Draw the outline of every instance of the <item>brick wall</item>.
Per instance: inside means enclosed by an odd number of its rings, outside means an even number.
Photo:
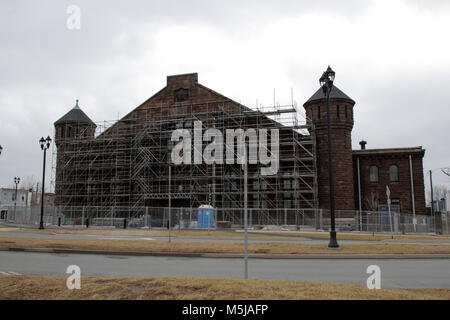
[[[340,210],[355,210],[353,167],[351,144],[351,133],[353,126],[353,101],[342,99],[330,99],[330,106],[332,137],[333,165],[334,173],[335,209]],[[328,141],[326,101],[324,99],[311,102],[304,105],[308,119],[313,122],[316,138],[317,171],[318,177],[318,188],[319,208],[329,209],[330,205],[329,171],[328,158]]]
[[[355,168],[355,184],[356,200],[358,201],[357,191],[358,184],[356,172],[357,160],[359,156],[361,181],[361,197],[363,210],[371,210],[376,203],[381,204],[387,204],[386,185],[388,185],[391,193],[390,198],[400,200],[400,209],[402,213],[412,213],[412,203],[409,160],[409,155],[412,155],[412,160],[414,191],[415,208],[416,214],[425,214],[425,196],[423,172],[423,163],[424,150],[414,150],[406,148],[397,150],[362,150],[354,151],[353,157]],[[389,171],[390,165],[396,165],[398,168],[398,181],[391,181]],[[376,166],[378,169],[378,182],[370,182],[370,166]]]

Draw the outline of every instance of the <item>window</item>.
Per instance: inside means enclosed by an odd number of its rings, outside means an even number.
[[[340,108],[338,104],[337,107],[337,118],[340,119]]]
[[[390,181],[393,182],[397,182],[399,181],[398,176],[398,167],[395,165],[391,165],[389,169]]]
[[[378,182],[378,170],[377,166],[374,166],[374,165],[370,167],[370,182]]]
[[[321,117],[321,108],[322,107],[318,106],[318,119],[322,118]]]
[[[347,105],[345,105],[345,116],[346,120],[348,117],[348,112]]]

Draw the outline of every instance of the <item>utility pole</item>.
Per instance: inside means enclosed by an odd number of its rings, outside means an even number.
[[[430,169],[429,171],[430,175],[430,179],[431,197],[431,216],[433,221],[433,225],[435,226],[434,206],[433,193],[433,189],[432,174],[432,170]],[[436,228],[434,227],[434,232],[436,232]]]
[[[171,166],[169,162],[169,188],[168,192],[169,202],[168,207],[169,215],[168,219],[169,223],[169,229],[168,234],[169,238],[168,241],[170,244],[171,240]]]
[[[14,211],[14,219],[16,219],[16,207],[17,200],[18,186],[19,182],[20,184],[20,179],[19,177],[15,177],[14,179],[15,187],[15,194]]]
[[[247,147],[244,140],[244,249],[245,271],[245,279],[248,279],[248,191],[247,193],[248,185],[248,172],[247,151]]]

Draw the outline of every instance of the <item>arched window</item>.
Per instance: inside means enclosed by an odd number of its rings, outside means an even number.
[[[398,176],[398,167],[395,165],[391,165],[389,169],[390,181],[393,182],[397,182],[399,181]]]
[[[378,170],[377,166],[374,166],[374,165],[370,167],[370,182],[378,182]]]

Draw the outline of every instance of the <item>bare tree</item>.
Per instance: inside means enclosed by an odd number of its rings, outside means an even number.
[[[439,200],[446,197],[447,192],[448,194],[448,190],[447,186],[443,185],[438,185],[433,187],[433,200]],[[431,195],[431,192],[428,193]]]
[[[36,187],[37,180],[33,174],[32,176],[28,176],[24,178],[21,178],[20,182],[17,187],[18,187],[19,190],[24,190],[35,189]],[[13,189],[17,188],[16,187],[16,186],[13,179],[8,185],[8,188]]]
[[[376,211],[378,210],[379,198],[378,193],[373,190],[372,190],[370,195],[365,197],[364,202],[366,208],[370,211]]]
[[[22,188],[27,190],[32,189],[34,190],[35,189],[37,184],[37,180],[35,176],[33,175],[32,175],[24,178],[22,184]]]
[[[450,177],[450,168],[447,168],[445,169],[440,170],[443,171],[441,172],[448,176]]]

